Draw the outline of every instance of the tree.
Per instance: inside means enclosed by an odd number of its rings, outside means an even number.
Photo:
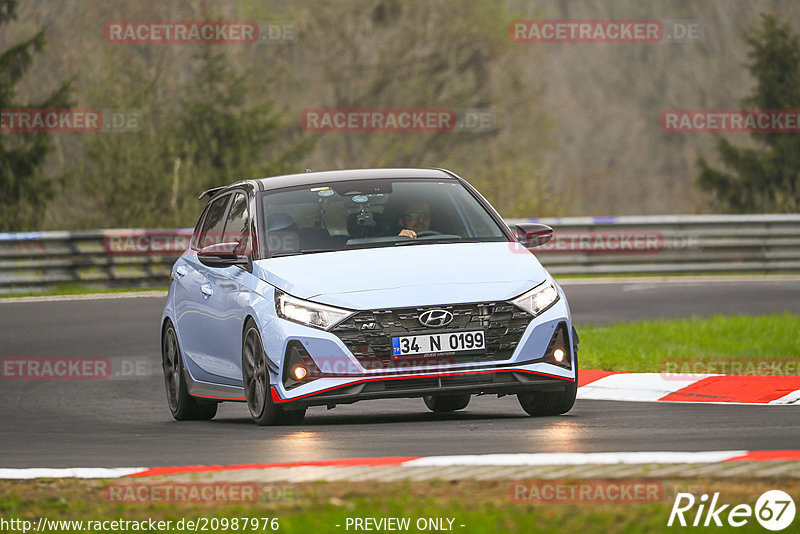
[[[540,89],[525,83],[521,66],[533,57],[508,39],[508,22],[514,18],[504,3],[469,0],[459,1],[457,14],[447,0],[420,2],[357,0],[346,2],[319,0],[298,5],[296,18],[302,22],[302,46],[292,58],[300,66],[289,73],[304,85],[304,107],[335,109],[359,109],[428,108],[476,111],[493,115],[496,127],[422,132],[337,132],[320,134],[314,158],[324,168],[373,167],[445,167],[462,174],[485,195],[504,216],[552,215],[561,207],[545,180],[547,150],[551,145],[550,120],[542,104]]]
[[[757,212],[800,212],[800,138],[797,134],[753,133],[752,137],[759,148],[738,148],[722,137],[717,139],[717,152],[722,163],[731,172],[726,172],[713,168],[702,157],[697,160],[701,170],[696,183],[703,190],[712,193],[727,211],[736,213]],[[788,24],[780,24],[776,13],[762,14],[760,25],[756,25],[745,33],[745,40],[750,48],[748,69],[757,82],[754,93],[742,102],[746,108],[768,110],[800,110],[800,40]]]
[[[0,137],[0,231],[31,229],[42,220],[41,209],[52,196],[51,182],[41,175],[40,168],[52,148],[49,132],[1,132]],[[42,102],[22,104],[17,103],[15,86],[22,78],[31,65],[35,55],[42,51],[46,43],[45,34],[46,28],[42,28],[35,35],[17,44],[0,54],[0,110],[16,108],[60,108],[69,107],[69,82],[64,83]],[[0,26],[16,19],[17,0],[0,0]]]
[[[188,183],[193,193],[239,180],[279,174],[290,171],[299,172],[295,162],[311,149],[313,142],[310,137],[293,144],[283,122],[284,118],[270,100],[248,92],[259,93],[259,89],[249,84],[249,74],[237,74],[222,52],[213,51],[211,47],[205,47],[193,57],[192,81],[180,102],[181,115],[177,122],[178,130],[175,134],[178,165],[185,166]]]
[[[244,179],[261,177],[298,169],[296,162],[311,149],[311,139],[293,143],[291,132],[287,132],[280,113],[276,111],[264,88],[251,85],[246,74],[238,74],[224,53],[204,46],[192,59],[184,82],[165,84],[170,68],[157,59],[154,66],[148,59],[127,49],[113,51],[113,56],[108,57],[107,80],[98,81],[97,86],[117,107],[139,110],[143,119],[140,131],[127,133],[95,134],[86,138],[79,184],[92,200],[92,210],[81,222],[82,227],[170,227],[193,225],[203,205],[196,197],[205,189]],[[120,61],[118,54],[128,54],[125,61]]]

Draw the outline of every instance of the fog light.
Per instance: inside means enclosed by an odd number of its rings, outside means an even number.
[[[299,381],[303,379],[307,376],[307,370],[302,366],[299,365],[294,367],[292,371],[292,375],[294,379]]]
[[[561,363],[564,359],[566,354],[564,350],[560,348],[556,348],[553,353],[553,356],[557,362]]]

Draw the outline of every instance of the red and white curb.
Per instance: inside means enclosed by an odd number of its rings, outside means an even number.
[[[71,478],[98,479],[109,479],[129,477],[146,477],[170,475],[186,475],[240,472],[273,471],[308,468],[332,468],[337,469],[360,468],[374,471],[383,468],[432,469],[438,468],[505,467],[610,466],[662,465],[672,464],[691,465],[748,462],[800,462],[800,450],[763,450],[759,451],[729,450],[730,451],[658,452],[541,453],[500,454],[406,457],[353,458],[302,462],[198,466],[180,466],[145,468],[70,468],[62,469],[40,468],[26,468],[20,469],[0,468],[0,479]]]
[[[595,400],[650,401],[756,404],[765,405],[800,405],[800,376],[732,375],[692,374],[672,375],[668,373],[617,373],[606,371],[580,369],[579,375],[578,398]]]

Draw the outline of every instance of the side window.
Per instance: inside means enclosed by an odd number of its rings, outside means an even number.
[[[201,229],[198,246],[201,248],[211,245],[221,243],[222,233],[225,221],[224,217],[226,207],[231,195],[224,195],[211,203]]]
[[[238,252],[246,254],[250,252],[249,241],[249,229],[248,204],[246,195],[238,192],[235,196],[228,214],[223,237],[222,242],[234,242],[239,243]]]
[[[198,250],[202,247],[199,246],[200,241],[200,237],[201,225],[203,222],[207,209],[204,208],[199,217],[195,227],[193,233],[191,241],[190,246],[193,250]]]

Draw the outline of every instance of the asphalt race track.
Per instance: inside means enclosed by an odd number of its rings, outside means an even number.
[[[0,357],[29,356],[76,356],[109,357],[114,375],[108,380],[74,381],[0,381],[0,467],[41,467],[142,466],[255,463],[321,460],[347,457],[539,452],[661,451],[795,449],[800,439],[796,407],[614,402],[580,400],[568,415],[539,419],[526,416],[513,397],[475,397],[466,411],[442,417],[428,412],[420,399],[368,401],[327,411],[323,406],[309,409],[305,422],[299,426],[262,428],[250,423],[245,404],[225,403],[213,422],[173,422],[167,407],[160,367],[158,329],[164,297],[41,302],[0,302]],[[573,280],[565,285],[577,326],[647,318],[734,313],[758,314],[790,311],[800,314],[800,278],[661,281],[587,283]]]

